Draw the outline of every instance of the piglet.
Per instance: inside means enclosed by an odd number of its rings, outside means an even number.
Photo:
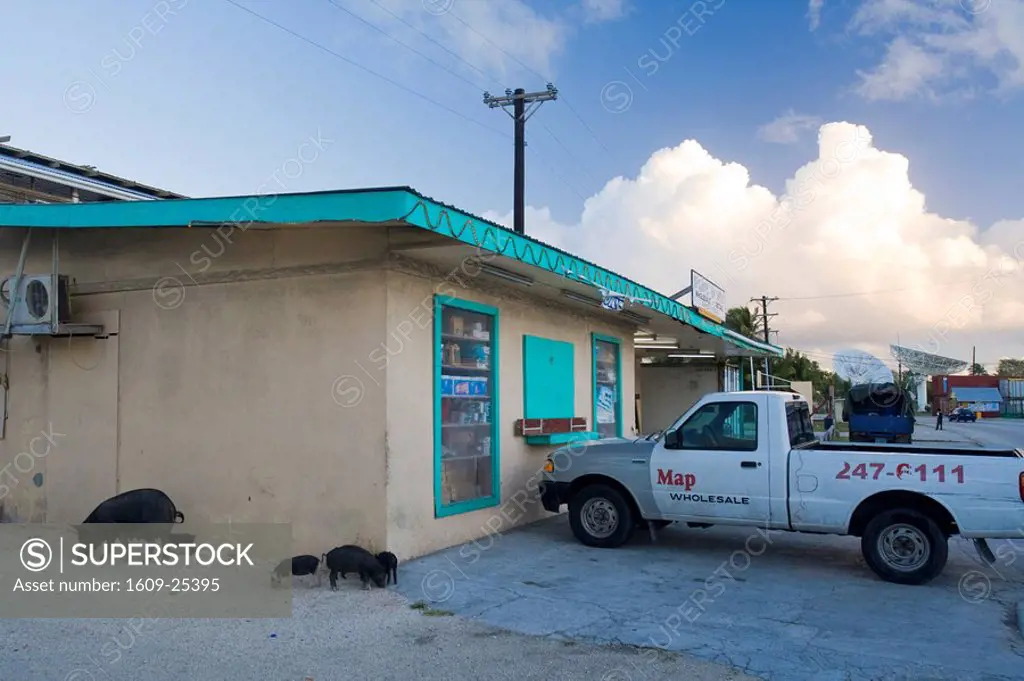
[[[271,577],[273,584],[277,585],[288,575],[297,576],[312,575],[316,573],[318,586],[322,583],[322,573],[317,571],[321,561],[314,556],[309,554],[296,556],[290,559],[283,560],[274,570]]]
[[[397,587],[397,570],[398,560],[394,553],[386,551],[378,553],[376,557],[381,564],[385,568],[387,577],[386,582],[393,582]]]
[[[337,577],[339,573],[343,579],[347,573],[358,573],[365,590],[370,590],[370,580],[380,588],[386,588],[387,571],[376,557],[365,549],[352,545],[346,545],[333,549],[324,555],[324,561],[330,573],[331,590],[337,590]]]

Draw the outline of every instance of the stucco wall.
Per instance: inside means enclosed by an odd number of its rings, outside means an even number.
[[[669,426],[691,406],[705,394],[719,390],[719,368],[714,362],[706,362],[701,365],[696,364],[686,367],[664,367],[648,366],[637,364],[636,374],[641,400],[642,428],[644,432],[651,432],[663,429]]]
[[[7,517],[17,520],[80,521],[99,501],[117,492],[148,486],[163,488],[190,520],[294,523],[296,551],[317,554],[350,541],[378,548],[385,543],[384,393],[367,392],[360,412],[337,405],[331,390],[336,378],[379,343],[385,320],[384,270],[332,266],[381,258],[386,240],[384,230],[332,229],[249,232],[229,244],[209,230],[112,230],[84,232],[62,238],[62,273],[75,277],[81,291],[115,291],[80,295],[74,301],[79,319],[103,317],[113,335],[105,339],[12,339],[8,362],[10,387],[7,437],[0,442],[0,467],[12,462],[50,422],[60,435],[48,455],[31,458],[32,470],[21,475],[31,459],[21,456],[17,486],[9,483],[2,499]],[[0,271],[14,272],[20,242],[4,229]],[[50,264],[48,238],[38,236],[27,272],[45,272]],[[155,301],[152,284],[161,277],[175,277],[187,286],[168,285]],[[218,273],[228,273],[234,282],[187,285]],[[36,473],[43,474],[40,488],[31,481]]]
[[[563,307],[544,307],[535,300],[504,294],[505,288],[478,283],[482,288],[465,289],[442,279],[390,270],[387,276],[387,323],[389,352],[372,365],[386,367],[387,402],[389,550],[406,559],[472,540],[484,538],[477,546],[486,547],[496,533],[548,515],[541,507],[533,484],[551,448],[527,446],[521,438],[514,435],[513,423],[523,416],[523,381],[522,340],[524,333],[574,343],[575,415],[585,416],[592,428],[593,392],[591,369],[591,331],[622,338],[622,377],[624,434],[632,433],[634,388],[632,372],[633,356],[631,332],[594,317],[583,317]],[[433,296],[435,291],[499,308],[498,366],[500,391],[498,425],[500,452],[501,506],[435,519],[434,501],[433,402]]]
[[[10,392],[7,438],[0,441],[0,468],[35,442],[40,456],[21,456],[20,463],[31,468],[0,491],[9,520],[80,521],[100,500],[127,489],[152,486],[166,490],[190,520],[294,523],[295,552],[318,554],[344,542],[393,551],[404,560],[544,517],[533,484],[550,448],[526,446],[513,432],[513,422],[523,415],[522,337],[527,333],[575,344],[575,413],[592,421],[591,332],[622,338],[623,433],[631,434],[634,417],[631,327],[610,322],[608,312],[585,316],[564,305],[542,302],[515,289],[473,279],[458,297],[499,307],[501,506],[439,519],[434,517],[433,386],[433,293],[454,289],[434,272],[386,269],[387,230],[335,227],[221,235],[211,230],[99,230],[62,235],[61,272],[75,278],[76,319],[105,323],[106,339],[12,339],[7,357]],[[21,242],[17,230],[0,230],[0,272],[13,272]],[[45,273],[50,265],[48,235],[38,235],[26,272]],[[58,433],[49,449],[39,435]]]

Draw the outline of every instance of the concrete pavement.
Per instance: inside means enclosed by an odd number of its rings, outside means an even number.
[[[614,550],[589,549],[575,541],[564,516],[407,563],[401,589],[409,598],[430,600],[463,616],[519,632],[555,638],[662,648],[732,665],[763,678],[790,681],[866,681],[876,679],[923,679],[968,681],[1024,679],[1024,641],[1015,623],[1017,602],[1024,598],[1024,541],[998,543],[996,566],[983,566],[966,540],[951,541],[949,563],[943,575],[927,586],[905,587],[879,581],[864,565],[857,539],[719,527],[703,530],[672,527],[663,530],[656,546],[641,532],[628,545]]]
[[[358,580],[348,579],[332,594],[325,581],[323,589],[296,589],[293,618],[253,620],[175,619],[140,620],[0,619],[0,679],[7,681],[176,681],[195,680],[238,681],[350,681],[354,679],[413,679],[425,681],[459,681],[473,679],[516,681],[528,680],[675,681],[682,678],[704,681],[756,681],[726,665],[670,654],[649,655],[625,646],[597,646],[521,635],[439,612],[414,610],[406,599],[391,590],[359,591]],[[400,565],[399,581],[407,579]]]

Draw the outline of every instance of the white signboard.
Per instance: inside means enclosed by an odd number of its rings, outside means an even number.
[[[725,298],[725,291],[695,271],[691,269],[691,295],[692,305],[702,315],[719,323],[723,323],[726,315]]]

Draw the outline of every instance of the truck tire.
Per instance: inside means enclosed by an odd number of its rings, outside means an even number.
[[[862,553],[869,567],[883,580],[904,585],[920,585],[929,582],[941,573],[946,564],[948,556],[948,538],[933,519],[920,511],[908,508],[897,508],[881,512],[868,523],[862,537]]]
[[[593,484],[585,487],[572,496],[569,502],[569,518],[571,529],[578,540],[584,545],[601,548],[616,548],[627,542],[637,525],[632,508],[621,492],[610,486],[601,484]]]

